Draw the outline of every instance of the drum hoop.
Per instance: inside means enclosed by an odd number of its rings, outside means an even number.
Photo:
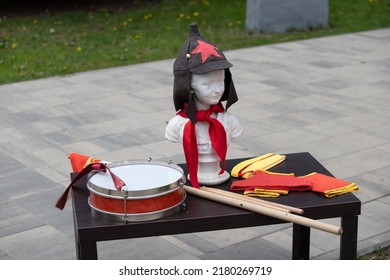
[[[113,162],[106,165],[111,169],[112,168],[128,165],[152,165],[169,167],[178,171],[182,174],[181,178],[169,184],[160,186],[152,189],[133,191],[126,189],[119,191],[119,190],[103,188],[90,182],[91,177],[100,171],[92,171],[88,174],[87,181],[87,186],[89,190],[93,190],[95,194],[102,194],[112,198],[113,197],[119,197],[123,199],[124,190],[129,199],[133,197],[136,199],[142,197],[148,197],[159,196],[163,193],[173,190],[175,190],[179,187],[185,182],[185,178],[183,169],[177,165],[172,163],[168,163],[159,161],[137,160],[128,160],[126,161]]]
[[[169,185],[167,189],[163,192],[146,195],[141,196],[141,195],[136,196],[132,195],[135,192],[130,192],[126,190],[119,191],[115,191],[121,195],[113,195],[112,193],[108,192],[101,192],[94,189],[87,185],[87,187],[89,191],[101,197],[105,197],[106,198],[123,200],[125,196],[127,201],[128,200],[135,200],[146,199],[155,198],[161,196],[166,195],[172,192],[174,192],[180,189],[181,187],[183,190],[183,184],[178,183],[180,184],[175,184],[175,186]]]

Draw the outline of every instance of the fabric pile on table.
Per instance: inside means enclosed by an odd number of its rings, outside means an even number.
[[[232,168],[231,176],[244,179],[235,181],[231,184],[230,191],[243,191],[245,195],[249,196],[268,197],[278,197],[281,195],[286,195],[291,191],[312,191],[320,194],[326,197],[332,197],[359,190],[358,186],[355,183],[342,180],[330,176],[315,172],[302,176],[296,176],[292,173],[278,173],[266,171],[269,169],[283,162],[286,156],[269,153],[241,162]]]

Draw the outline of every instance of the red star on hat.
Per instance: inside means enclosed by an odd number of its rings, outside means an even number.
[[[198,46],[190,53],[192,54],[196,54],[200,53],[202,57],[202,64],[211,56],[209,55],[213,55],[217,57],[221,57],[221,55],[216,51],[216,47],[215,47],[212,45],[204,42],[200,40],[198,40]]]

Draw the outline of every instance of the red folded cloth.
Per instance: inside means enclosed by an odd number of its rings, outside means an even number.
[[[103,161],[99,159],[92,157],[76,153],[71,153],[68,157],[71,163],[72,168],[73,172],[79,173],[76,176],[58,199],[55,205],[59,209],[63,210],[68,199],[71,197],[73,184],[77,182],[80,179],[87,174],[92,171],[107,172],[111,175],[114,185],[117,190],[121,190],[126,185],[125,182],[113,173],[111,171],[106,164],[109,162]]]
[[[80,154],[72,152],[68,157],[71,163],[72,168],[73,172],[79,172],[83,170],[86,166],[92,163],[97,163],[101,162],[101,160],[96,158]]]
[[[272,190],[302,191],[311,190],[312,186],[312,182],[310,180],[298,177],[291,173],[291,174],[274,173],[265,171],[256,171],[252,176],[246,179],[242,180],[234,181],[231,185],[230,190],[234,191],[243,190],[249,190],[257,188],[261,189]]]
[[[359,187],[354,183],[346,181],[329,176],[314,172],[313,173],[299,177],[311,181],[313,186],[312,191],[316,192],[323,195],[327,197],[331,197],[343,194],[354,191],[358,191]]]

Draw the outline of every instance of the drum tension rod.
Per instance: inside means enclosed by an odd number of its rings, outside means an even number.
[[[183,212],[185,212],[186,208],[186,203],[184,199],[183,201],[179,207],[179,210]],[[182,180],[179,184],[180,185],[180,189],[181,187],[185,193],[184,187],[184,184]]]
[[[124,201],[124,211],[123,222],[126,223],[127,223],[128,220],[127,215],[127,203],[126,205],[127,201],[128,193],[126,189],[124,189],[126,188],[122,189]]]

